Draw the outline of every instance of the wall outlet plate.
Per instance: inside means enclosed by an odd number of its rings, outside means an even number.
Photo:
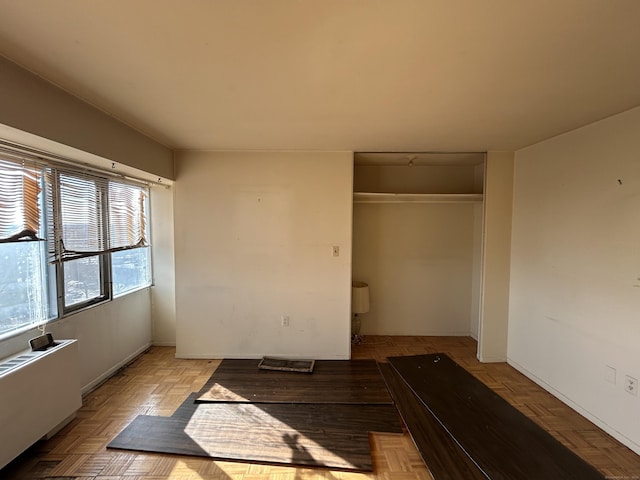
[[[638,380],[635,378],[628,375],[626,375],[625,377],[625,381],[624,388],[625,386],[625,391],[630,394],[636,396],[638,395]]]

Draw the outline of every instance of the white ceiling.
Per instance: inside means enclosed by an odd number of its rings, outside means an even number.
[[[205,149],[305,149],[373,151],[481,151],[519,148],[625,110],[640,105],[640,0],[40,0],[0,0],[0,53],[170,147]]]

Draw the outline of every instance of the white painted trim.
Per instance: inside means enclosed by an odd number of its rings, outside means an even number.
[[[439,337],[467,337],[472,336],[470,331],[453,331],[431,330],[415,332],[408,331],[400,332],[360,332],[362,336],[424,336],[428,337],[432,336]],[[505,361],[506,359],[501,360]]]
[[[176,343],[174,342],[153,342],[152,344],[153,346],[164,347],[176,347]]]
[[[508,361],[507,357],[501,356],[482,356],[478,355],[478,360],[482,363],[503,363]]]

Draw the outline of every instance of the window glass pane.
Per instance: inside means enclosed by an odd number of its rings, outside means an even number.
[[[98,298],[102,296],[102,289],[100,261],[98,256],[92,256],[64,262],[64,281],[65,303],[67,307],[82,303]]]
[[[16,242],[0,244],[0,335],[32,323],[44,321],[49,318],[48,294],[46,280],[46,250],[44,242]]]
[[[112,253],[112,272],[113,294],[118,295],[136,289],[149,286],[151,282],[150,263],[150,254],[149,247],[144,247],[116,252]]]

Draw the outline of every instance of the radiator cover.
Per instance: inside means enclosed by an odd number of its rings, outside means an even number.
[[[58,344],[43,351],[34,352],[26,350],[14,356],[0,361],[0,469],[29,447],[75,414],[82,404],[79,376],[79,365],[77,340],[57,340]]]

